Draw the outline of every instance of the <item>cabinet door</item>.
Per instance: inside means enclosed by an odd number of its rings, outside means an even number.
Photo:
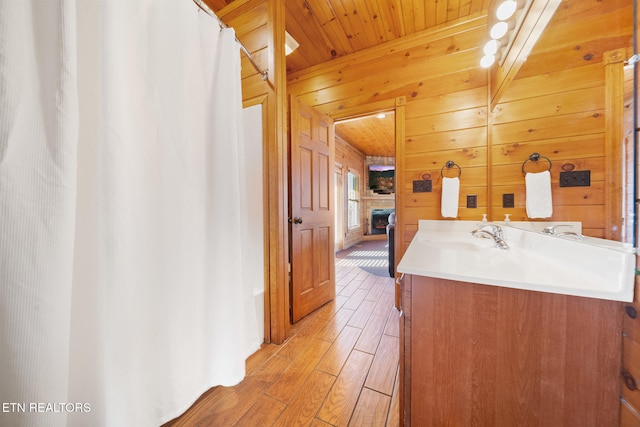
[[[399,340],[400,344],[399,355],[399,395],[399,401],[400,415],[399,413],[400,426],[409,426],[411,410],[410,406],[411,398],[411,365],[410,361],[411,349],[410,307],[411,279],[411,275],[403,275],[396,280],[396,291],[400,293],[400,301],[395,301],[399,306],[400,313],[399,322]]]
[[[573,425],[612,426],[620,424],[620,336],[622,304],[618,302],[506,288],[417,276],[403,284],[404,338],[404,362],[405,425],[426,426],[460,425],[513,426],[529,425],[552,426]],[[631,348],[630,359],[640,360],[640,346]]]
[[[640,288],[636,280],[636,290],[634,302],[624,304],[623,325],[623,342],[621,386],[622,393],[621,408],[621,426],[638,426],[640,417]],[[636,420],[635,423],[630,420]]]

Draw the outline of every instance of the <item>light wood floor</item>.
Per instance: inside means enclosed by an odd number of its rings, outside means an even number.
[[[397,426],[399,417],[398,398],[399,313],[394,307],[394,291],[393,278],[370,274],[356,264],[382,265],[386,241],[374,241],[338,254],[336,270],[336,300],[322,307],[292,326],[291,337],[282,345],[266,345],[247,360],[247,377],[235,387],[214,387],[205,394],[184,414],[164,427],[193,426],[359,426]]]

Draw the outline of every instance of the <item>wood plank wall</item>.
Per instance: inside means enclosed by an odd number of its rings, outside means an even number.
[[[335,151],[335,160],[336,164],[340,165],[342,172],[342,186],[343,192],[342,196],[343,206],[347,207],[347,175],[350,170],[360,177],[360,194],[364,194],[364,185],[366,177],[364,168],[365,160],[364,154],[340,138],[336,136]],[[343,229],[343,244],[341,249],[345,249],[350,247],[361,240],[364,233],[364,221],[361,221],[360,226],[350,230],[348,226],[347,209],[343,209],[343,215],[342,219]],[[361,203],[361,206],[365,204]]]
[[[237,37],[244,45],[250,53],[260,68],[264,70],[269,68],[269,44],[271,37],[268,22],[269,17],[267,0],[251,0],[249,1],[236,1],[217,11],[218,17],[228,26],[234,29]],[[263,95],[268,95],[270,91],[268,85],[255,70],[245,55],[241,54],[243,100],[248,100]],[[212,0],[203,0],[210,5]]]
[[[584,234],[600,237],[605,236],[607,188],[605,180],[606,151],[605,140],[605,69],[603,65],[603,54],[607,51],[629,46],[632,40],[632,5],[630,0],[610,0],[606,1],[566,1],[561,4],[547,29],[517,76],[492,114],[491,144],[492,148],[492,211],[496,219],[504,218],[504,213],[511,212],[516,219],[525,219],[525,188],[521,172],[522,162],[534,151],[553,159],[552,186],[554,212],[552,220],[582,220]],[[559,188],[559,172],[571,168],[591,171],[591,187]],[[502,208],[503,193],[515,193],[516,210]],[[535,165],[528,162],[527,171],[536,171]],[[548,166],[540,160],[540,169]]]
[[[440,219],[441,167],[451,159],[462,167],[459,218],[466,220],[480,219],[485,211],[494,220],[502,220],[506,211],[516,220],[525,219],[524,180],[521,169],[523,163],[533,151],[552,158],[553,220],[575,220],[583,222],[585,234],[602,237],[605,225],[605,80],[603,52],[632,45],[632,0],[564,0],[541,39],[494,111],[488,111],[488,73],[478,66],[482,46],[487,37],[486,16],[476,15],[467,20],[430,30],[287,76],[289,91],[329,115],[337,115],[341,109],[356,107],[399,96],[406,96],[405,140],[400,142],[405,171],[404,182],[398,184],[398,191],[402,187],[404,203],[397,209],[405,228],[404,243],[406,248],[416,230],[418,219]],[[564,164],[573,164],[576,170],[591,169],[591,187],[558,188],[559,171]],[[412,193],[412,181],[420,178],[428,173],[433,181],[433,193]],[[515,194],[515,209],[502,209],[503,193]],[[466,209],[467,194],[478,194],[478,209]]]

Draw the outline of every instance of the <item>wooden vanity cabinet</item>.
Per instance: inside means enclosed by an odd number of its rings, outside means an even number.
[[[635,298],[633,302],[623,304],[623,345],[622,368],[621,418],[620,427],[636,427],[640,426],[640,281],[639,276],[636,276],[635,291]],[[636,268],[640,268],[639,264]]]
[[[425,427],[430,426],[555,426],[616,426],[619,422],[619,411],[622,303],[595,299],[513,289],[411,275],[405,275],[401,288],[400,353],[401,421],[407,426]]]

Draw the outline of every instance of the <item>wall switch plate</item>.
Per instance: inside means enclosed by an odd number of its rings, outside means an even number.
[[[469,194],[468,196],[467,194],[467,203],[466,207],[469,208],[477,208],[477,195],[473,194]]]
[[[507,193],[502,195],[502,207],[505,208],[514,208],[515,206],[514,198],[514,194],[512,193]]]
[[[573,187],[590,186],[590,170],[584,170],[582,171],[574,171],[560,172],[559,187]]]
[[[414,193],[432,192],[432,180],[421,180],[417,181],[413,181],[413,193]]]

